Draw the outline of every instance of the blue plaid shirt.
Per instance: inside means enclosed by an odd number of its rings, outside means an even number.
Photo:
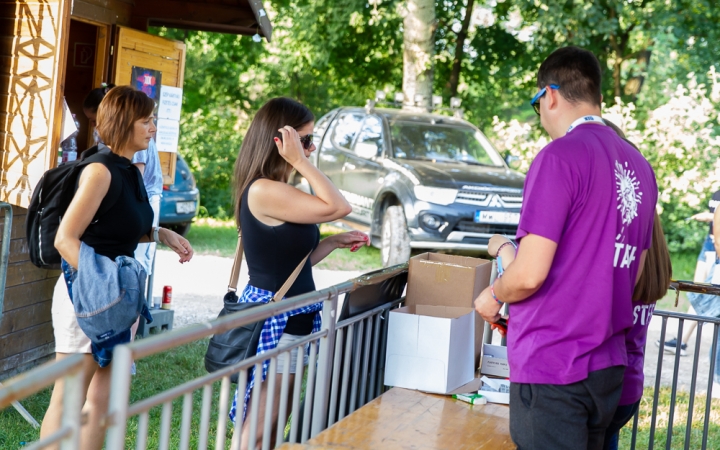
[[[258,355],[268,352],[276,348],[283,333],[289,317],[295,315],[316,312],[313,323],[313,333],[320,331],[321,325],[321,317],[322,303],[317,303],[312,305],[301,308],[266,319],[263,326],[260,337],[257,350]],[[252,302],[269,303],[275,293],[248,285],[247,285],[240,296],[238,302],[242,303],[247,302]],[[249,377],[246,389],[244,394],[243,411],[243,420],[244,422],[248,401],[255,382],[254,367],[249,370]],[[238,388],[236,390],[229,416],[232,422],[236,420],[238,400]],[[262,381],[265,382],[270,363],[269,359],[263,362],[262,369]]]

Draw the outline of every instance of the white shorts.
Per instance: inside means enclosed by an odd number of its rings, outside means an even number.
[[[63,274],[61,274],[55,286],[51,309],[52,322],[54,330],[55,344],[55,353],[91,353],[91,341],[84,333],[80,327],[77,320],[72,302],[69,296]],[[131,335],[133,340],[139,324],[139,318],[131,329]]]
[[[61,273],[55,286],[52,303],[51,312],[54,331],[56,353],[91,353],[91,341],[84,333],[78,324],[72,302],[69,296],[64,277]]]
[[[283,333],[278,343],[278,347],[285,347],[283,346],[291,345],[297,341],[303,339],[308,336],[299,336],[286,333]],[[298,346],[289,352],[290,360],[289,373],[293,374],[297,373],[297,366]],[[288,352],[279,355],[277,359],[277,374],[281,375],[283,372],[288,359]],[[305,350],[303,365],[308,366],[309,357],[308,352],[309,346],[306,345],[306,352]]]

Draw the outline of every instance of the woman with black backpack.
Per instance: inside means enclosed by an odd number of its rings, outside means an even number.
[[[100,104],[97,113],[97,128],[102,141],[98,153],[90,157],[93,162],[84,166],[79,176],[75,194],[63,217],[55,238],[55,246],[62,257],[62,268],[71,302],[63,302],[57,307],[72,311],[82,297],[93,301],[97,290],[85,282],[94,266],[85,263],[89,255],[97,261],[115,262],[119,267],[121,262],[134,269],[136,274],[134,281],[143,286],[139,281],[144,273],[132,256],[139,242],[162,242],[179,255],[181,264],[188,261],[193,257],[193,249],[186,239],[169,230],[152,226],[153,215],[139,170],[130,162],[136,152],[146,149],[155,129],[153,118],[154,102],[146,95],[128,86],[120,86],[110,90]],[[53,323],[56,339],[56,360],[75,353],[85,353],[85,377],[86,395],[83,413],[87,413],[87,419],[81,431],[80,449],[100,449],[104,441],[106,427],[99,422],[108,407],[110,383],[112,347],[97,345],[98,336],[92,336],[92,347],[89,339],[83,339],[78,321],[73,313],[56,314],[53,307]],[[63,396],[62,381],[57,381],[41,429],[41,437],[48,437],[60,428]],[[111,344],[116,345],[130,341],[131,333],[124,329]],[[123,274],[116,269],[115,278],[123,282]]]

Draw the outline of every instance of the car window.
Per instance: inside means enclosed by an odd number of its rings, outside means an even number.
[[[437,162],[460,162],[475,165],[482,165],[502,167],[504,165],[501,157],[482,133],[469,126],[444,125],[438,124],[395,121],[390,124],[393,155],[398,158],[424,160],[431,160]]]
[[[356,154],[361,157],[367,159],[381,155],[384,149],[383,136],[383,129],[382,122],[377,116],[367,116],[363,125],[362,129],[353,149]]]
[[[333,131],[332,140],[335,145],[339,147],[348,149],[351,148],[352,143],[360,128],[365,114],[357,113],[345,113],[340,115],[336,121]]]
[[[323,116],[323,117],[316,122],[314,131],[313,132],[313,141],[316,147],[316,148],[320,148],[320,144],[321,140],[327,129],[331,121],[332,116],[334,116],[335,111],[331,111]]]

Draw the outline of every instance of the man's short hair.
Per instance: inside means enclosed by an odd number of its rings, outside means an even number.
[[[133,138],[135,121],[149,117],[153,114],[155,103],[144,93],[129,86],[118,86],[111,89],[104,97],[98,108],[97,115],[97,129],[103,142],[110,147],[114,153],[121,153]]]
[[[554,84],[560,86],[559,92],[567,100],[572,103],[586,102],[600,107],[602,99],[601,93],[602,73],[599,61],[592,52],[575,46],[568,46],[556,50],[542,63],[538,72],[537,83],[539,88]]]

